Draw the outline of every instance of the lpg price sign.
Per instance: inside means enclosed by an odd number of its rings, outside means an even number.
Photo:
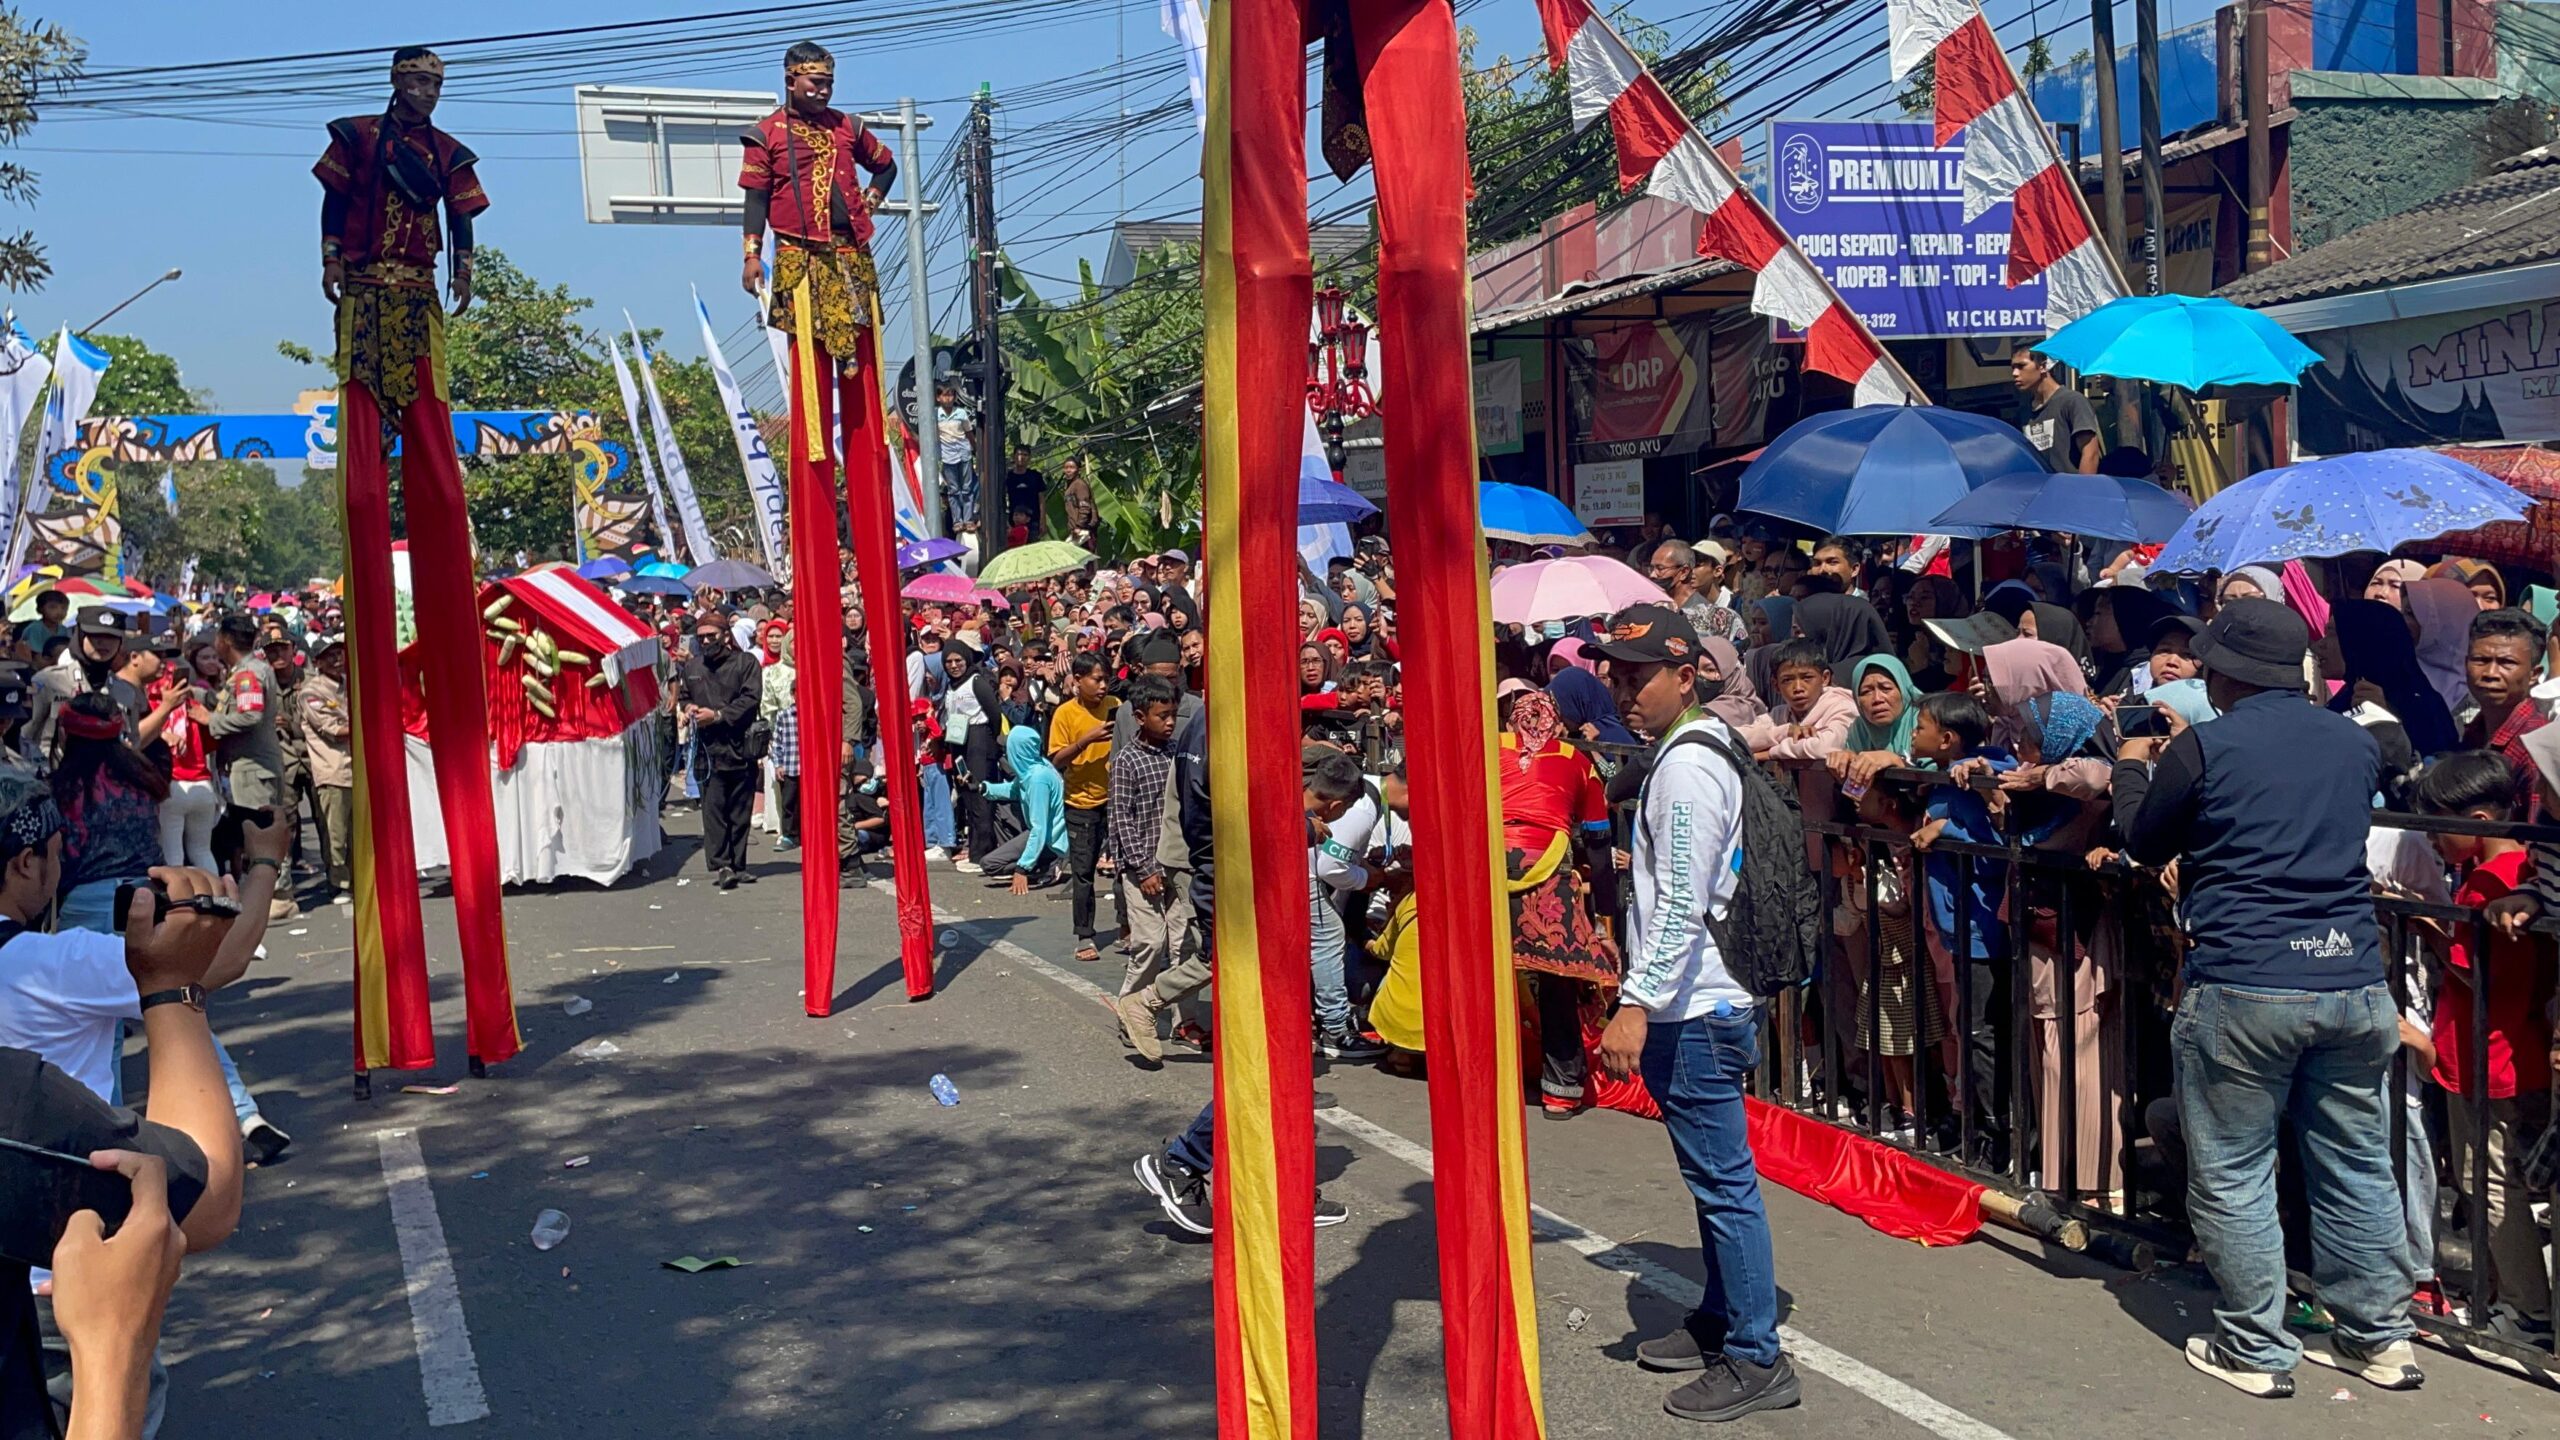
[[[1937,146],[1930,122],[1779,121],[1770,125],[1771,210],[1810,260],[1880,340],[2044,334],[2045,283],[2041,276],[2011,289],[2005,282],[2012,205],[2005,200],[1968,221],[1964,217],[1960,174],[1964,135]]]

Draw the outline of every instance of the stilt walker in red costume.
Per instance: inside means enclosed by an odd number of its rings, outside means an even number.
[[[775,234],[768,322],[793,335],[789,507],[802,752],[803,880],[805,1009],[813,1017],[832,1011],[838,926],[837,822],[842,733],[843,620],[835,578],[841,574],[830,402],[842,417],[845,489],[884,751],[879,768],[888,793],[903,972],[911,1001],[933,994],[931,910],[923,859],[925,844],[908,709],[890,478],[874,326],[877,285],[870,214],[897,173],[893,155],[858,119],[829,107],[836,62],[825,48],[804,40],[784,54],[785,105],[747,132],[740,182],[746,201],[742,286],[752,295],[764,292],[763,233]]]
[[[356,778],[356,1068],[360,1095],[370,1070],[428,1068],[435,1060],[405,766],[387,452],[398,435],[425,703],[457,912],[467,1011],[467,1047],[474,1074],[520,1050],[503,927],[486,724],[484,658],[470,531],[452,425],[436,261],[450,231],[450,287],[456,314],[471,300],[472,219],[489,207],[468,148],[429,122],[443,88],[444,64],[431,50],[409,46],[391,58],[392,98],[384,113],[335,119],[315,174],[322,185],[322,289],[336,309],[340,444]]]
[[[1488,602],[1473,469],[1464,203],[1470,187],[1451,0],[1222,0],[1210,10],[1209,119],[1204,160],[1204,534],[1209,563],[1209,715],[1221,1028],[1216,1058],[1215,1285],[1219,1434],[1229,1440],[1298,1440],[1317,1431],[1309,1202],[1313,1177],[1306,912],[1292,857],[1301,852],[1294,706],[1295,500],[1311,296],[1303,134],[1306,40],[1326,42],[1325,152],[1340,174],[1373,164],[1379,217],[1378,303],[1389,517],[1398,559],[1410,775],[1417,832],[1447,841],[1414,848],[1428,1051],[1472,1060],[1432,1066],[1429,1085],[1449,1433],[1471,1440],[1533,1440],[1543,1433],[1513,975],[1493,777]]]

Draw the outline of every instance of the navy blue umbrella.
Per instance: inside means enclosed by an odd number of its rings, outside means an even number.
[[[2149,544],[2167,541],[2186,520],[2192,509],[2185,499],[2147,480],[2099,475],[2014,473],[1994,477],[1939,514],[1927,529],[1931,533],[1955,533],[1966,526],[2034,530]]]
[[[688,597],[692,594],[691,589],[681,580],[665,576],[638,574],[620,582],[616,588],[627,594],[647,594]]]
[[[1937,407],[1877,405],[1824,413],[1801,420],[1768,445],[1739,478],[1740,510],[1781,518],[1833,534],[1906,536],[1933,532],[1981,539],[2008,526],[1941,526],[1939,515],[1983,483],[2005,476],[2044,477],[2047,467],[2016,428],[2000,420]]]
[[[1331,478],[1302,474],[1299,487],[1298,522],[1300,526],[1355,522],[1377,513],[1377,507],[1350,487]]]

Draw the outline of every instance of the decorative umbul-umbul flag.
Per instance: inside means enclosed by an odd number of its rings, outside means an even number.
[[[2013,287],[2042,274],[2047,279],[2046,327],[2054,331],[2125,293],[2124,284],[2093,225],[2081,194],[1976,0],[1888,0],[1891,72],[1899,80],[1925,61],[1934,61],[1934,139],[1943,147],[1961,130],[1965,138],[1960,170],[1964,218],[1970,221],[2004,200],[2014,203],[2006,282]]]
[[[1537,0],[1551,65],[1566,72],[1573,125],[1578,130],[1607,115],[1615,141],[1622,189],[1645,188],[1704,215],[1698,253],[1734,261],[1757,275],[1750,308],[1805,332],[1807,368],[1851,382],[1859,404],[1918,404],[1920,397],[1880,344],[1804,256],[1618,34],[1585,0]]]
[[[626,310],[626,322],[634,347],[634,362],[640,377],[666,486],[684,533],[692,564],[701,565],[719,559],[654,376],[654,358]]]
[[[53,367],[12,318],[0,323],[0,435],[14,437],[22,435],[26,421],[35,411]],[[19,446],[12,444],[0,446],[0,537],[14,534],[24,499],[19,478]],[[30,480],[41,480],[43,465],[31,466]]]
[[[640,424],[638,391],[615,338],[608,332],[606,338],[626,423],[633,436],[633,449],[645,480],[658,545],[669,555],[681,555],[681,539],[671,525],[649,437]],[[697,557],[698,562],[708,557]]]
[[[778,578],[787,580],[789,555],[785,529],[786,503],[778,472],[753,411],[746,406],[739,386],[723,352],[707,308],[696,287],[693,296],[706,353],[712,367],[716,386],[729,416],[750,493],[766,570]]]

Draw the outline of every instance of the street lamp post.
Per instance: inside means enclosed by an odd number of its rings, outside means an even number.
[[[114,316],[162,284],[181,278],[182,272],[178,267],[172,267],[77,332],[84,337],[89,333],[96,330]]]
[[[1342,479],[1346,461],[1344,434],[1349,422],[1378,413],[1375,398],[1366,384],[1369,325],[1338,287],[1328,287],[1315,293],[1316,333],[1311,337],[1308,405],[1324,439],[1328,464],[1338,482]]]

